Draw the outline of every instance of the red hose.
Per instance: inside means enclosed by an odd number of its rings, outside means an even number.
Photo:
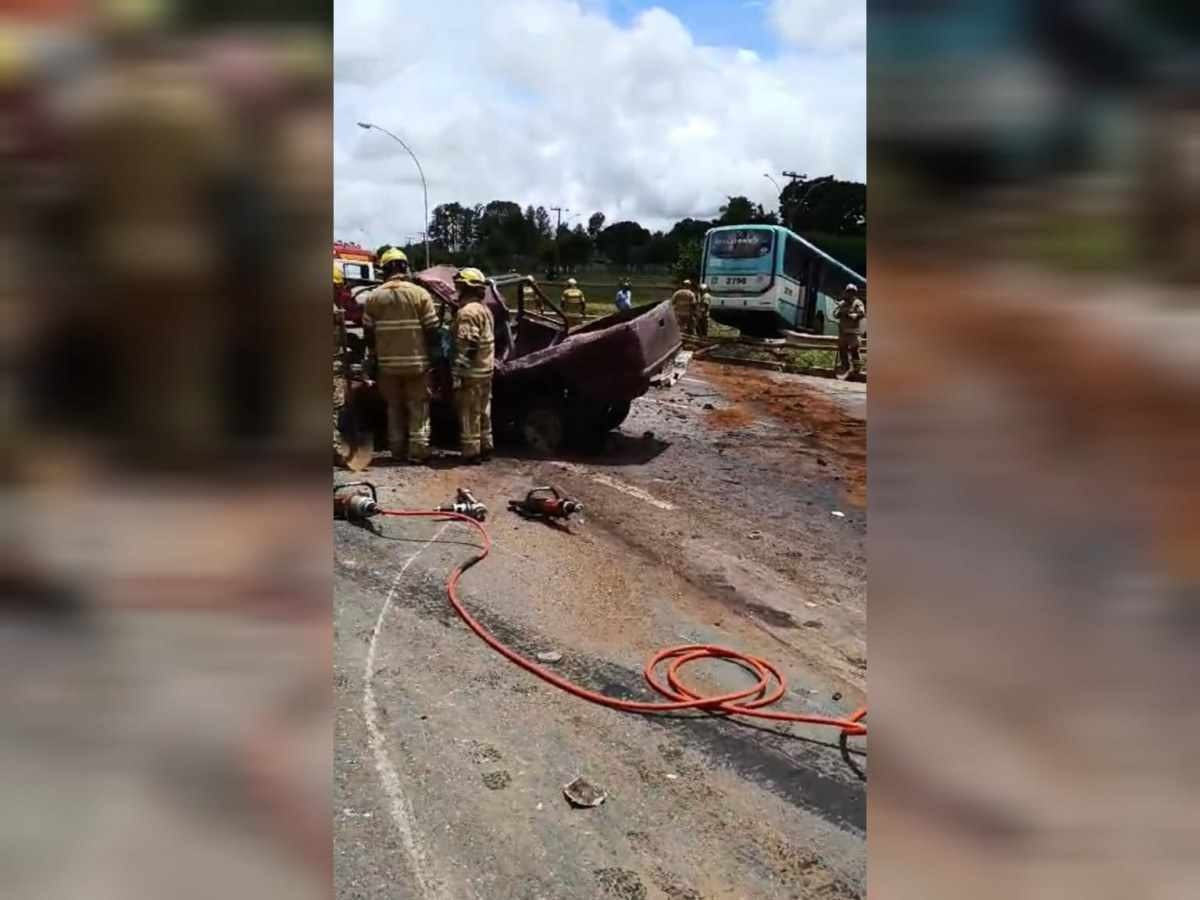
[[[617,710],[640,713],[654,713],[694,709],[780,721],[832,726],[849,736],[866,735],[867,727],[862,721],[867,715],[866,707],[861,708],[846,719],[768,710],[763,708],[778,701],[786,691],[786,682],[776,667],[766,660],[715,645],[683,645],[661,650],[648,661],[643,674],[650,687],[666,698],[668,702],[644,702],[617,699],[584,688],[520,655],[501,642],[467,611],[457,595],[457,585],[463,574],[488,556],[491,548],[491,538],[481,523],[467,516],[449,512],[380,510],[382,515],[397,517],[419,517],[455,520],[470,525],[483,539],[482,551],[452,572],[447,584],[448,599],[467,626],[484,642],[513,663],[545,681],[581,699]],[[687,686],[679,675],[683,667],[698,660],[713,658],[728,660],[755,674],[759,682],[744,690],[717,696],[702,696]],[[660,682],[657,672],[659,665],[669,661],[665,669],[666,683]]]

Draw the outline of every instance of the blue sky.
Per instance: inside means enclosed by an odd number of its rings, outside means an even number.
[[[782,44],[767,22],[769,7],[767,0],[662,0],[658,2],[643,0],[607,0],[608,14],[620,25],[629,26],[639,12],[654,7],[666,9],[683,21],[698,42],[708,45],[750,49],[765,57],[777,54]]]

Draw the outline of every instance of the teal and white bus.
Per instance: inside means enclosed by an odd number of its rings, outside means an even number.
[[[712,299],[710,315],[717,322],[737,328],[744,334],[759,337],[776,336],[782,329],[821,334],[837,334],[837,325],[833,318],[834,306],[848,284],[855,283],[865,301],[866,279],[788,229],[774,224],[713,227],[706,234],[701,267],[702,281],[708,285]]]

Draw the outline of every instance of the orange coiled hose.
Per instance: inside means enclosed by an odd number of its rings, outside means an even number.
[[[643,673],[649,686],[665,698],[668,702],[650,702],[623,700],[589,690],[520,655],[501,642],[470,614],[458,597],[457,586],[463,574],[488,556],[491,549],[490,535],[481,523],[470,517],[450,512],[380,510],[384,516],[434,518],[460,521],[474,528],[481,535],[483,546],[480,553],[454,570],[446,584],[449,601],[467,626],[486,644],[516,665],[547,682],[581,699],[617,710],[640,713],[657,713],[694,709],[780,721],[824,725],[840,729],[845,736],[864,736],[868,730],[863,721],[867,714],[865,706],[846,719],[763,709],[781,698],[786,690],[786,682],[776,667],[766,660],[714,645],[684,645],[663,649],[649,660]],[[683,667],[698,660],[714,658],[728,660],[755,674],[758,680],[754,686],[733,693],[705,697],[690,689],[679,675]],[[658,667],[667,662],[665,670],[666,684],[659,680]]]

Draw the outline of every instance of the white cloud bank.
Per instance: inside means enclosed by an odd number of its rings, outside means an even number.
[[[713,215],[728,194],[744,194],[771,207],[776,191],[762,175],[787,169],[859,179],[865,178],[865,34],[852,35],[851,18],[834,16],[821,45],[780,13],[841,4],[776,0],[769,9],[744,11],[748,15],[767,15],[791,49],[771,59],[744,50],[697,45],[682,21],[663,9],[647,9],[627,29],[616,26],[594,8],[569,0],[454,0],[420,5],[379,0],[340,0],[335,9],[335,235],[370,245],[404,239],[422,229],[421,189],[415,167],[401,148],[380,132],[359,130],[354,123],[364,119],[396,131],[420,157],[429,183],[430,204],[511,199],[525,205],[563,206],[586,217],[599,208],[611,222],[630,217],[650,227],[667,227],[679,217]]]

